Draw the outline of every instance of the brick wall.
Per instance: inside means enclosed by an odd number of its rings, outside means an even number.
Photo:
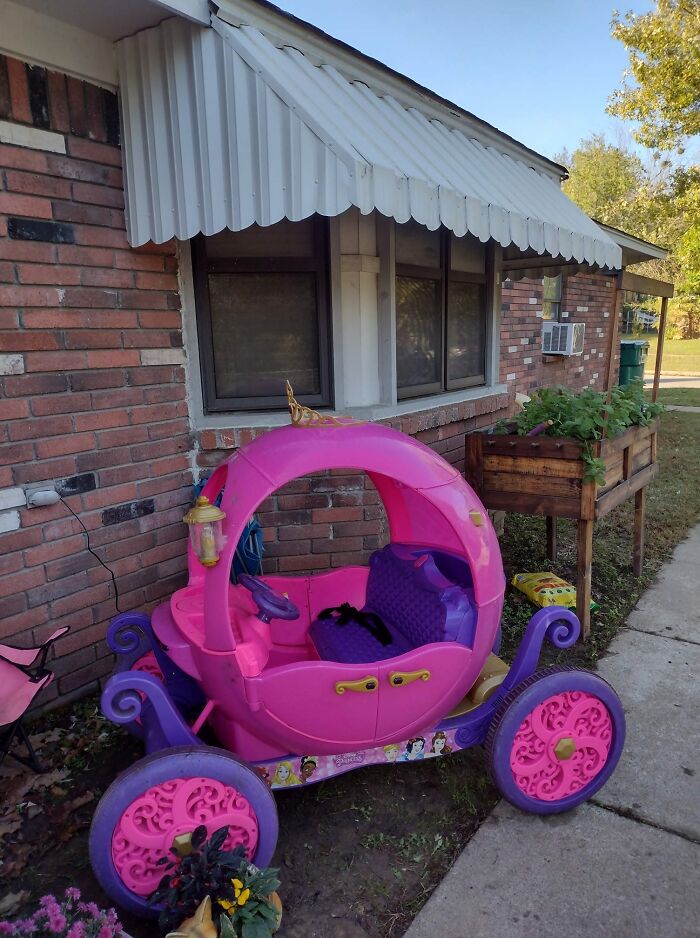
[[[506,382],[518,392],[527,394],[538,387],[564,385],[577,389],[591,386],[600,390],[604,388],[607,374],[607,363],[615,299],[615,282],[613,278],[593,273],[564,278],[561,311],[568,314],[562,321],[586,323],[583,356],[542,356],[542,282],[529,280],[508,281],[503,285],[502,300],[501,347],[501,381]],[[618,356],[616,351],[614,367]]]
[[[131,250],[125,236],[116,95],[75,79],[0,56],[0,119],[11,121],[30,139],[30,129],[54,132],[50,145],[64,153],[0,144],[0,602],[0,640],[37,641],[59,624],[70,624],[74,631],[61,644],[55,684],[43,698],[80,692],[112,668],[103,638],[105,623],[116,613],[111,577],[87,551],[85,533],[65,505],[78,514],[91,533],[91,543],[116,574],[122,609],[149,605],[179,584],[185,561],[183,507],[190,500],[189,437],[185,394],[180,307],[173,243]],[[30,510],[24,507],[24,484],[56,480],[66,503]]]

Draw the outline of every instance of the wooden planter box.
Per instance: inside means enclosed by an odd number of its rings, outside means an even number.
[[[643,563],[644,529],[644,487],[658,475],[657,450],[658,419],[647,427],[633,427],[616,437],[592,444],[592,454],[605,460],[605,485],[584,481],[583,445],[576,440],[543,436],[527,437],[509,434],[472,433],[466,437],[465,474],[487,508],[548,516],[548,553],[553,560],[556,550],[556,517],[572,518],[578,521],[579,576],[577,586],[577,612],[587,635],[590,624],[590,572],[593,523],[628,498],[635,494],[634,573],[640,575]]]

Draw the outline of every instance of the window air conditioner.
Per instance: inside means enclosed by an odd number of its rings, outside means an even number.
[[[542,353],[549,355],[562,355],[569,356],[582,354],[584,349],[585,323],[575,323],[543,322],[542,341]]]

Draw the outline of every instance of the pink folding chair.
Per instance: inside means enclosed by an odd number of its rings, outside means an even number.
[[[64,626],[54,631],[41,645],[24,648],[18,648],[0,643],[0,659],[18,666],[30,672],[43,672],[48,654],[54,642],[61,638],[70,630],[70,626]]]
[[[53,643],[69,631],[69,627],[65,626],[57,630],[40,645],[27,648],[21,648],[0,644],[0,766],[8,755],[37,772],[45,771],[39,760],[22,723],[24,716],[40,691],[52,681],[53,673],[46,668],[46,660]],[[12,748],[14,741],[24,743],[29,756],[22,755]]]
[[[38,772],[46,771],[39,760],[22,723],[24,716],[39,692],[51,682],[54,675],[50,672],[34,677],[16,666],[0,659],[0,766],[8,755]],[[27,758],[11,748],[14,740],[23,742],[29,754]]]

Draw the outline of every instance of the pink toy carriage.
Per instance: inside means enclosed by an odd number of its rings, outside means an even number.
[[[505,583],[497,539],[484,508],[458,471],[421,443],[383,426],[325,419],[306,413],[296,424],[273,430],[238,450],[215,471],[202,492],[212,505],[220,498],[224,542],[218,562],[211,528],[191,539],[200,550],[189,549],[189,583],[151,614],[125,613],[112,622],[107,639],[117,655],[117,669],[101,697],[104,714],[143,738],[147,754],[112,784],[97,808],[90,837],[91,862],[101,885],[116,902],[136,913],[155,914],[147,900],[161,878],[159,860],[201,823],[211,831],[229,825],[228,845],[243,844],[256,865],[268,865],[274,852],[278,826],[273,789],[303,785],[371,764],[438,758],[477,744],[485,744],[494,781],[505,798],[524,810],[544,814],[566,811],[592,796],[614,771],[624,743],[624,715],[615,691],[597,675],[565,666],[535,671],[543,640],[565,649],[577,640],[580,625],[572,612],[555,606],[534,614],[510,668],[496,656]],[[249,518],[265,498],[292,479],[330,469],[364,469],[385,503],[391,543],[374,553],[367,568],[352,566],[312,575],[229,578],[235,547]],[[205,727],[221,748],[205,745],[198,735]]]

